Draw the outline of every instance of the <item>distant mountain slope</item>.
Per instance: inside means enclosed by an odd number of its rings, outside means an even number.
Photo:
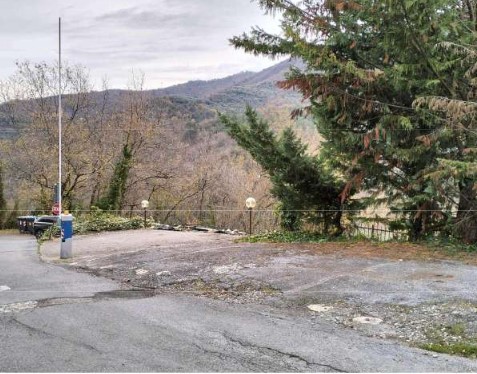
[[[252,85],[266,83],[275,83],[284,79],[285,77],[285,73],[289,72],[290,67],[294,66],[299,68],[303,68],[304,66],[303,62],[295,59],[288,59],[263,70],[259,72],[253,74],[241,83],[247,85]]]
[[[158,97],[169,96],[180,96],[204,99],[211,95],[212,95],[240,84],[253,76],[254,72],[243,72],[223,78],[206,81],[198,80],[191,81],[181,84],[161,89],[152,90],[153,95]]]
[[[253,86],[262,85],[265,83],[275,83],[284,79],[284,75],[292,65],[297,66],[302,66],[302,63],[292,60],[286,60],[277,64],[258,72],[251,72],[247,71],[232,75],[224,78],[206,81],[196,80],[198,81],[190,81],[186,83],[177,85],[162,89],[151,90],[155,96],[178,96],[191,97],[201,99],[206,99],[212,96],[221,94],[226,91],[234,88],[238,86]]]
[[[276,82],[266,82],[258,84],[247,84],[236,86],[218,93],[211,96],[205,101],[209,107],[213,108],[226,113],[230,112],[237,113],[243,113],[247,105],[257,109],[265,105],[272,105],[278,107],[286,107],[290,108],[300,105],[300,94],[292,91],[287,91],[280,89],[276,86]]]
[[[257,109],[265,105],[286,108],[300,105],[300,97],[298,93],[281,89],[277,87],[276,83],[284,78],[285,73],[293,66],[302,67],[302,63],[295,60],[286,60],[258,72],[243,72],[219,79],[207,81],[193,81],[161,89],[148,90],[158,101],[168,97],[178,99],[183,105],[171,105],[178,112],[189,113],[198,112],[197,107],[206,107],[214,112],[217,110],[227,113],[233,112],[238,113],[243,113],[247,104]],[[10,138],[15,136],[19,130],[11,126],[6,105],[0,105],[0,138]],[[110,110],[118,109],[122,104],[124,96],[128,94],[128,90],[112,89],[108,91]],[[100,103],[104,92],[95,91],[90,93],[90,99],[94,102]],[[28,125],[28,119],[25,119],[24,124]]]

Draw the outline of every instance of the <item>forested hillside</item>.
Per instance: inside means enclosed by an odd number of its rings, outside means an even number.
[[[161,210],[170,215],[180,209],[197,210],[192,220],[203,218],[207,211],[218,209],[242,209],[247,196],[254,195],[263,208],[272,208],[274,203],[269,193],[268,177],[246,152],[237,147],[226,133],[218,118],[218,112],[242,116],[246,105],[250,105],[274,122],[275,129],[279,130],[291,125],[290,111],[300,104],[300,95],[278,88],[276,82],[282,79],[292,63],[285,61],[258,73],[245,72],[219,80],[207,81],[195,81],[165,89],[145,90],[143,78],[135,79],[128,90],[93,90],[84,67],[70,66],[65,69],[63,106],[63,196],[65,207],[70,210],[87,211],[93,206],[125,212],[139,209],[141,200],[149,199],[151,210]],[[0,107],[0,120],[1,152],[5,185],[4,192],[8,209],[47,212],[51,209],[54,185],[57,181],[58,160],[57,99],[55,95],[56,69],[43,64],[36,65],[24,62],[18,65],[18,71],[10,80],[2,82],[0,91],[4,102]],[[309,121],[301,118],[297,127],[300,134],[312,140],[312,148],[316,149],[320,139]]]

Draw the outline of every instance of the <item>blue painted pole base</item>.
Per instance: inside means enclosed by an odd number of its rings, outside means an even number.
[[[72,247],[73,227],[73,216],[70,214],[61,214],[61,242],[60,259],[69,259],[73,257]]]

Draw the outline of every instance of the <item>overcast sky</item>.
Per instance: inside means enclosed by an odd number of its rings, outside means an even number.
[[[257,71],[274,64],[276,61],[247,54],[230,46],[227,39],[258,25],[271,32],[279,32],[277,16],[264,15],[257,3],[249,0],[0,0],[0,79],[5,79],[15,71],[15,62],[26,60],[52,63],[56,61],[58,52],[58,17],[62,17],[62,41],[63,59],[73,64],[80,63],[88,68],[96,88],[100,88],[102,77],[107,75],[110,87],[126,88],[132,69],[144,72],[147,88],[158,88],[197,79],[214,79],[247,70]]]

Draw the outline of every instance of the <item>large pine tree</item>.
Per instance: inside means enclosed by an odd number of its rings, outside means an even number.
[[[475,0],[385,0],[306,0],[298,3],[285,0],[259,0],[260,5],[269,12],[282,12],[282,36],[272,35],[258,28],[247,34],[231,39],[232,44],[249,52],[271,56],[285,55],[301,58],[307,66],[303,71],[294,69],[282,84],[283,88],[299,90],[311,103],[307,110],[315,120],[319,131],[324,138],[321,156],[339,170],[347,182],[341,193],[343,202],[355,188],[384,193],[399,222],[406,224],[413,239],[435,230],[445,232],[450,226],[465,242],[477,241],[477,225],[474,163],[477,138],[474,128],[473,109],[458,117],[449,115],[453,101],[474,101],[475,59],[463,55],[461,46],[475,45],[477,27]],[[451,212],[457,210],[457,217],[451,218]],[[447,106],[437,104],[447,101]]]
[[[234,138],[240,146],[247,150],[269,175],[273,186],[271,192],[280,202],[281,223],[284,229],[294,231],[300,228],[303,220],[321,227],[324,233],[336,235],[342,232],[341,220],[342,216],[342,205],[338,195],[343,187],[343,183],[337,180],[328,169],[321,158],[309,155],[306,151],[307,147],[299,140],[290,128],[285,129],[280,136],[275,135],[264,120],[260,119],[255,111],[248,107],[246,111],[246,123],[224,116],[220,117],[232,138]]]

